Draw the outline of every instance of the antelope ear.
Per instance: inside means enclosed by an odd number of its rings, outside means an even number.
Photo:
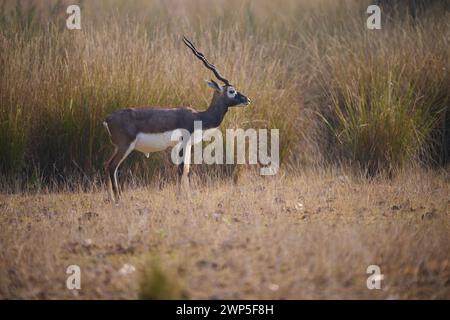
[[[213,80],[207,81],[206,79],[206,84],[207,82],[208,86],[220,92],[222,91],[222,89],[220,85],[218,84]]]

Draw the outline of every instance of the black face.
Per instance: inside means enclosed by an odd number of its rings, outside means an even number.
[[[227,97],[228,101],[228,105],[231,107],[232,106],[242,105],[246,106],[250,104],[250,99],[239,92],[233,87],[231,86],[224,86],[223,89],[223,94]]]

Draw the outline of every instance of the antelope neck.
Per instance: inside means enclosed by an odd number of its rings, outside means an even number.
[[[225,115],[228,110],[228,107],[225,102],[220,100],[218,96],[214,95],[210,105],[206,111],[199,112],[200,120],[202,121],[202,125],[203,129],[217,128],[223,120]]]

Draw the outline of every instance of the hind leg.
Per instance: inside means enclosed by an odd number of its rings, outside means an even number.
[[[112,161],[116,155],[118,151],[118,147],[116,145],[115,148],[110,158],[106,161],[104,165],[104,169],[106,177],[106,183],[109,196],[112,202],[113,201],[114,202],[115,201],[114,196],[113,178],[110,173],[110,169],[109,168]]]
[[[107,166],[107,172],[111,186],[111,199],[116,202],[118,202],[120,196],[120,192],[117,175],[117,172],[120,165],[133,150],[135,145],[135,142],[127,146],[118,147],[116,152],[113,156],[109,162]]]

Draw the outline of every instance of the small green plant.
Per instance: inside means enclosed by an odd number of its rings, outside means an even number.
[[[181,281],[177,275],[170,271],[163,269],[158,259],[152,259],[145,268],[142,274],[139,291],[138,299],[151,300],[162,300],[185,299],[187,298],[182,288]]]

